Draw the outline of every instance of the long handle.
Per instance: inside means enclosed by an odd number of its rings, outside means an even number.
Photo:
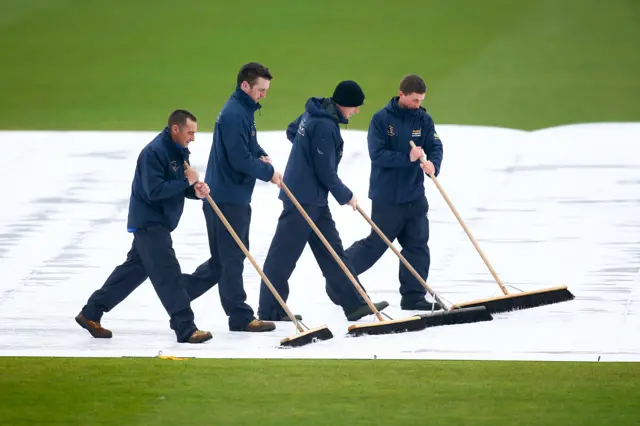
[[[377,310],[367,295],[362,289],[349,270],[314,223],[285,184],[282,181],[282,188],[290,199],[294,204],[317,235],[321,240],[338,264],[339,264],[343,271],[348,277],[371,309],[380,321],[384,321],[383,317]]]
[[[267,285],[274,296],[278,301],[298,330],[301,333],[305,331],[299,323],[292,312],[289,309],[284,301],[275,289],[269,280],[245,246],[227,220],[219,208],[210,196],[211,195],[206,195],[207,200],[225,226],[245,255],[251,262],[258,273]],[[185,160],[185,169],[189,168],[188,164]]]
[[[391,249],[412,274],[423,286],[435,299],[442,307],[445,310],[449,310],[441,300],[437,294],[430,288],[426,282],[418,273],[409,263],[406,259],[400,252],[384,234],[379,228],[371,219],[362,209],[358,204],[357,209],[364,218],[371,226],[381,238]]]
[[[489,262],[484,253],[466,225],[458,212],[433,173],[430,173],[429,176],[433,181],[452,211],[479,254],[495,280],[501,289],[504,295],[508,295],[509,294],[506,288]],[[428,160],[421,156],[421,162],[424,163]],[[412,147],[416,147],[413,141],[409,141]]]

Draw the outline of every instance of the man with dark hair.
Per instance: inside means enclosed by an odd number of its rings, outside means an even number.
[[[443,155],[442,143],[434,128],[434,121],[421,105],[428,90],[424,81],[419,75],[409,74],[402,79],[398,96],[392,98],[385,107],[374,114],[368,130],[368,145],[371,162],[369,197],[372,201],[371,219],[392,243],[397,238],[402,248],[401,253],[426,282],[430,266],[428,206],[424,185],[424,173],[439,174]],[[361,274],[373,266],[389,247],[372,228],[369,236],[352,244],[346,251],[357,274]],[[405,310],[438,310],[442,308],[436,301],[426,301],[426,292],[424,288],[400,261],[399,274],[401,301],[401,308]],[[428,161],[423,165],[419,160],[426,151]],[[417,147],[411,148],[410,141],[414,142]]]
[[[340,180],[337,171],[343,152],[343,144],[339,124],[347,124],[350,117],[359,112],[359,107],[363,104],[365,96],[359,85],[353,81],[343,81],[337,85],[331,98],[309,98],[306,103],[305,112],[289,125],[286,133],[288,138],[293,144],[284,174],[284,182],[299,202],[343,262],[353,272],[345,256],[342,244],[328,205],[329,191],[340,205],[347,204],[355,209],[357,201],[351,190]],[[305,247],[308,242],[324,276],[329,279],[326,291],[332,301],[343,308],[343,312],[349,321],[354,321],[373,313],[339,265],[285,193],[281,190],[279,198],[283,201],[283,210],[279,218],[278,225],[264,264],[264,272],[282,298],[286,301],[289,293],[288,281]],[[285,320],[286,315],[263,281],[261,282],[260,301],[258,312],[259,318],[275,321]],[[378,311],[387,308],[388,302],[374,303]]]
[[[282,175],[274,169],[267,154],[257,141],[254,113],[262,107],[259,101],[265,97],[272,78],[270,71],[261,64],[252,62],[243,66],[238,73],[236,89],[222,109],[215,123],[213,141],[204,181],[211,186],[211,196],[245,246],[249,249],[249,231],[252,211],[250,205],[256,179],[280,185]],[[193,301],[217,283],[222,306],[229,319],[229,331],[259,332],[275,330],[275,323],[257,320],[252,309],[246,302],[246,293],[243,286],[244,254],[215,212],[208,203],[204,203],[203,208],[207,226],[211,258],[197,269],[195,273],[210,274],[211,280],[195,280],[185,281],[185,287]]]
[[[273,77],[268,68],[256,62],[251,62],[242,66],[237,76],[236,82],[238,87],[242,87],[243,83],[247,83],[251,87],[255,86],[260,78],[264,79],[269,82],[273,79]],[[262,87],[260,91],[262,95],[255,102],[266,96],[266,92],[270,84],[266,84],[266,86]],[[254,96],[254,93],[249,96]]]
[[[402,79],[400,85],[400,90],[399,94],[405,96],[413,94],[420,95],[426,95],[427,89],[426,84],[422,78],[418,75],[414,74],[409,74]],[[420,104],[424,98],[423,96],[421,101],[419,96],[413,96],[413,105],[421,105],[416,101],[420,100]]]
[[[177,227],[183,211],[185,198],[202,199],[210,192],[206,183],[198,183],[198,174],[194,168],[185,169],[184,162],[189,162],[189,144],[194,141],[197,128],[196,117],[184,110],[176,110],[169,117],[168,126],[143,148],[138,158],[131,190],[127,228],[133,235],[133,242],[125,262],[115,268],[102,287],[94,292],[76,318],[76,322],[96,338],[111,338],[113,333],[100,325],[102,314],[110,311],[121,302],[148,278],[170,317],[170,323],[178,342],[201,343],[212,338],[211,333],[198,330],[195,324],[189,297],[182,284],[182,280],[191,276],[182,273],[172,246],[171,232]]]
[[[184,131],[186,125],[188,120],[189,121],[197,124],[197,119],[193,114],[188,111],[181,109],[177,109],[171,113],[168,119],[168,128],[171,129],[173,125],[179,126],[179,130]]]

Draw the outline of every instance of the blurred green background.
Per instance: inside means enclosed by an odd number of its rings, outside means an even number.
[[[256,124],[260,130],[282,129],[301,112],[308,96],[328,96],[341,79],[355,79],[362,84],[368,98],[361,114],[353,118],[349,128],[366,129],[371,115],[396,94],[399,81],[406,73],[420,73],[430,87],[425,106],[439,124],[476,124],[531,129],[578,122],[611,121],[640,121],[640,0],[540,0],[536,1],[462,0],[420,1],[392,0],[346,1],[274,0],[267,2],[217,1],[150,1],[2,0],[0,19],[0,97],[0,129],[97,129],[157,130],[163,126],[171,109],[186,108],[198,115],[201,131],[210,131],[220,109],[234,88],[236,72],[243,63],[256,60],[270,67],[275,77]]]

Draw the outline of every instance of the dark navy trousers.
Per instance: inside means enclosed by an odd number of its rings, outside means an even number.
[[[289,286],[288,282],[307,243],[309,244],[315,258],[327,282],[326,291],[333,303],[342,307],[345,315],[354,311],[366,303],[346,274],[301,214],[293,204],[285,202],[283,210],[279,218],[277,228],[264,263],[263,271],[284,301],[289,297]],[[343,246],[328,206],[320,207],[307,205],[302,206],[333,249],[355,277],[354,271],[345,255]],[[258,314],[259,318],[265,320],[278,320],[287,315],[265,283],[261,281],[260,296]]]
[[[203,208],[207,229],[211,258],[197,268],[193,275],[183,281],[185,289],[192,301],[217,284],[222,306],[229,319],[229,327],[243,328],[255,318],[253,310],[246,302],[247,297],[243,284],[244,261],[246,257],[223,223],[208,202],[203,202]],[[217,204],[224,216],[245,246],[249,250],[249,235],[252,210],[250,205]]]
[[[390,204],[374,201],[372,205],[371,219],[391,242],[397,239],[402,249],[401,253],[422,278],[426,281],[428,277],[430,262],[430,253],[428,245],[429,236],[428,205],[426,197],[422,197],[416,201],[402,204]],[[365,238],[355,242],[347,249],[346,253],[358,275],[368,270],[378,261],[389,247],[372,228],[370,235]],[[425,298],[426,291],[420,283],[402,263],[399,259],[399,269],[400,293],[404,303],[411,303]]]
[[[190,300],[182,285],[183,276],[191,277],[181,273],[181,269],[172,246],[172,239],[169,229],[162,225],[156,225],[137,230],[133,233],[134,239],[130,250],[124,263],[116,267],[101,288],[93,293],[82,310],[83,315],[90,320],[99,322],[104,312],[109,312],[145,281],[149,278],[160,300],[170,317],[170,323],[176,334],[178,342],[186,342],[197,328],[194,321],[194,314],[190,306]]]

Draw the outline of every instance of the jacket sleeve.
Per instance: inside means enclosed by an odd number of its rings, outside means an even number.
[[[195,185],[192,185],[188,187],[185,192],[185,197],[189,199],[199,200],[195,193]]]
[[[219,123],[223,144],[232,168],[236,171],[257,179],[267,182],[271,180],[274,172],[273,166],[258,159],[252,155],[248,147],[250,142],[248,135],[250,130],[245,127],[243,119],[235,114],[230,116],[221,118]]]
[[[370,158],[373,164],[383,167],[396,168],[412,167],[416,165],[411,162],[409,154],[410,148],[409,141],[406,141],[407,145],[407,153],[390,150],[385,148],[385,143],[386,135],[383,122],[378,115],[374,115],[369,127],[368,134],[368,145]]]
[[[343,205],[350,201],[353,197],[352,191],[342,183],[336,171],[336,157],[334,136],[332,131],[328,129],[317,129],[318,133],[311,138],[311,154],[313,158],[313,163],[316,174],[321,183],[329,190],[339,204]]]
[[[256,140],[256,144],[258,157],[267,156],[269,155],[266,152]]]
[[[195,184],[191,185],[185,190],[185,197],[189,199],[199,200],[201,199],[197,197],[195,191]],[[189,164],[190,164],[188,161],[186,162]]]
[[[286,132],[287,139],[291,142],[293,143],[296,134],[302,117],[302,113],[301,115],[288,125]]]
[[[430,118],[427,124],[426,134],[428,139],[428,144],[429,148],[425,152],[427,159],[434,164],[436,178],[439,174],[441,165],[443,157],[443,146],[441,141],[439,137],[435,131],[434,121]]]
[[[190,186],[186,177],[181,180],[165,180],[165,171],[157,155],[154,151],[149,149],[143,153],[139,163],[143,189],[150,201],[159,200],[169,198],[182,193]]]

